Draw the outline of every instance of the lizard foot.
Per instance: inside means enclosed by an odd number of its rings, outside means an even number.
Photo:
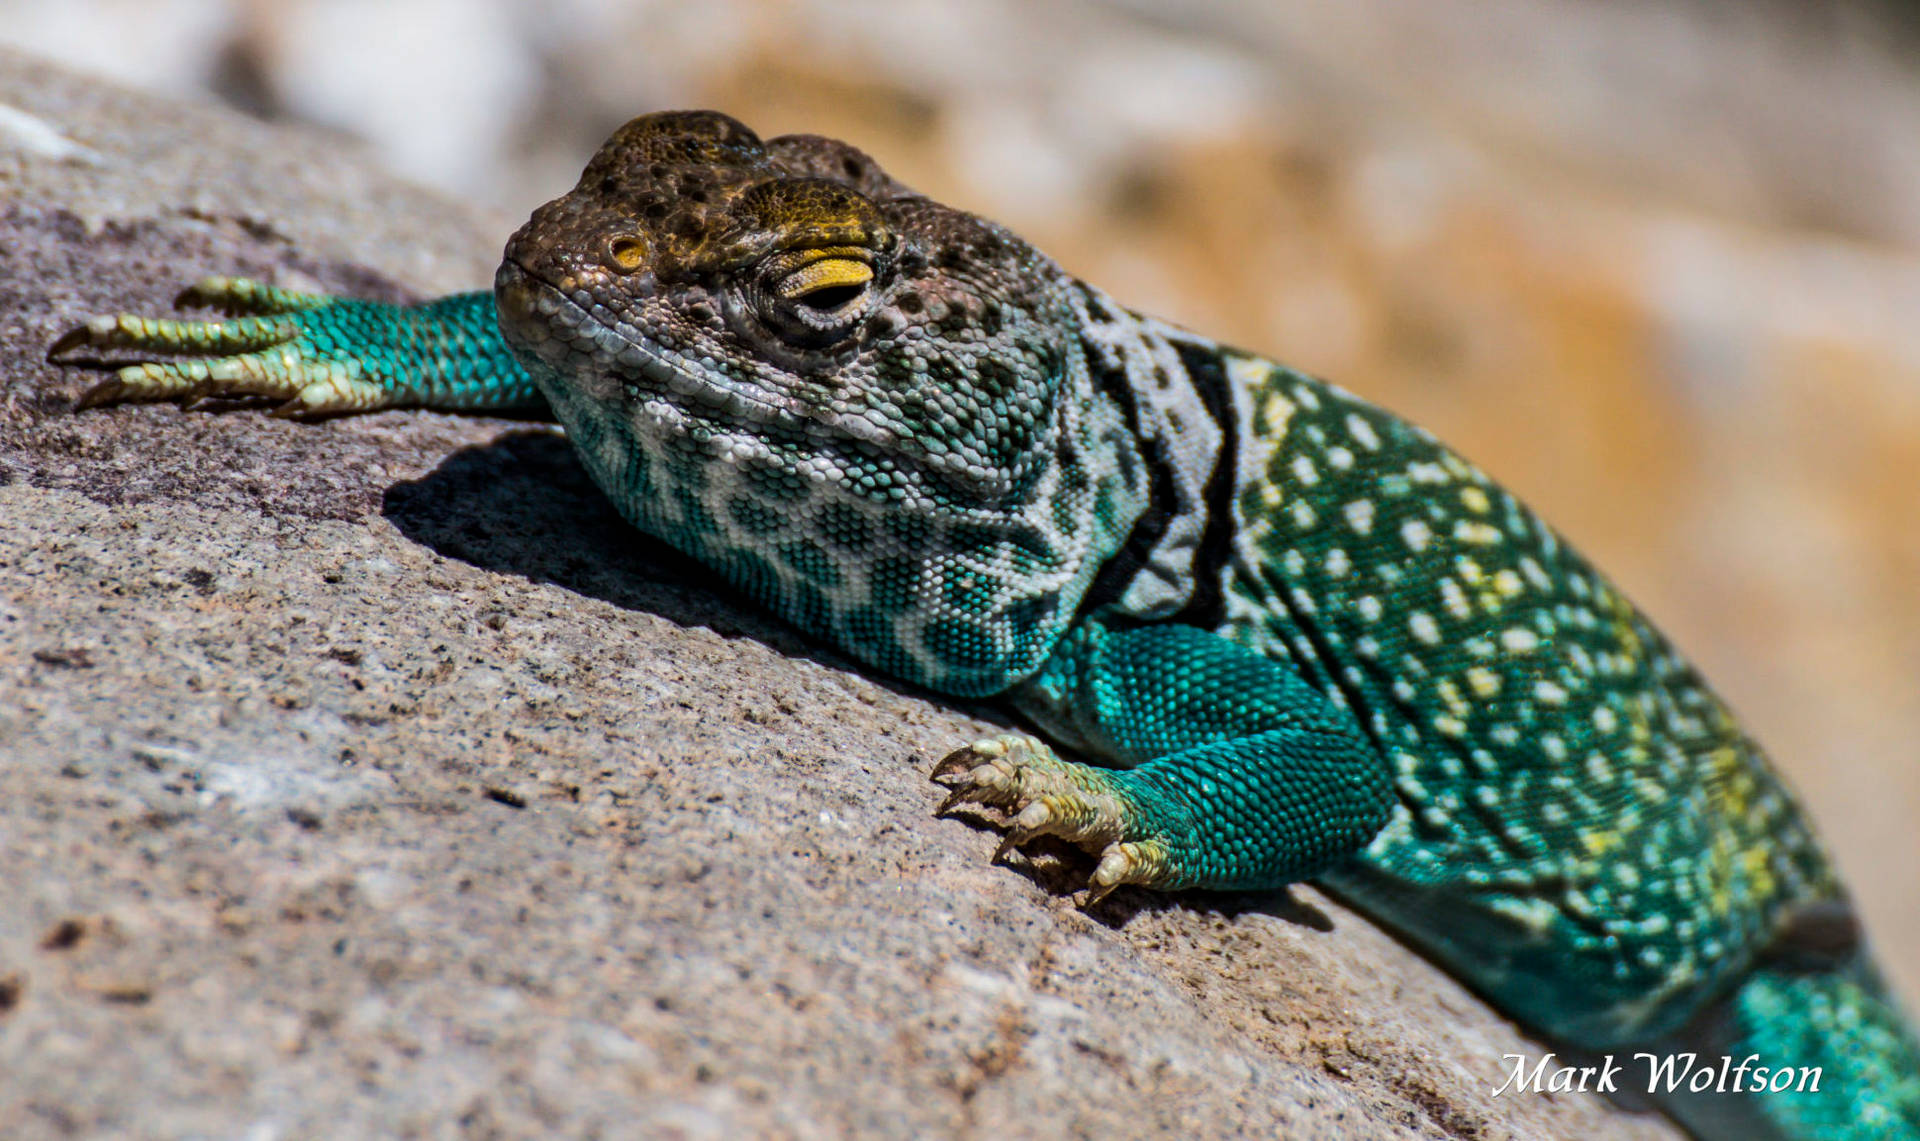
[[[311,352],[302,339],[307,333],[294,315],[335,304],[335,298],[286,290],[248,279],[213,277],[202,280],[181,294],[176,304],[214,307],[228,314],[228,320],[190,321],[125,314],[97,317],[63,335],[49,350],[50,359],[80,348],[188,355],[193,359],[128,364],[84,393],[76,403],[79,409],[126,401],[193,400],[208,396],[265,396],[285,401],[273,414],[288,417],[306,417],[367,409],[384,403],[379,387],[363,380],[357,361]]]
[[[994,855],[995,860],[1035,837],[1051,834],[1099,855],[1083,906],[1092,906],[1121,884],[1163,885],[1177,878],[1167,843],[1144,827],[1140,810],[1132,798],[1114,782],[1115,772],[1059,759],[1045,742],[1027,735],[1006,735],[974,742],[948,755],[933,770],[931,778],[950,790],[941,814],[962,803],[979,803],[1005,810],[1009,831]]]

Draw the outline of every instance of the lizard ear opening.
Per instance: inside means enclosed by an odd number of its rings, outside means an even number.
[[[635,235],[622,235],[611,240],[608,244],[605,261],[616,273],[627,274],[635,272],[645,265],[647,260],[647,248],[644,241]]]

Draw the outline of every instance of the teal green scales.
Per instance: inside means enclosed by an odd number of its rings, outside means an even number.
[[[683,549],[795,624],[886,673],[961,697],[1003,696],[1057,744],[1096,764],[1062,760],[1038,737],[1012,736],[963,747],[934,770],[952,798],[1006,809],[1010,845],[1055,834],[1097,853],[1093,896],[1118,887],[1264,889],[1314,877],[1391,926],[1537,1033],[1575,1051],[1694,1050],[1792,1073],[1789,1087],[1668,1099],[1667,1108],[1701,1136],[1920,1138],[1920,1049],[1866,954],[1839,884],[1792,799],[1720,702],[1637,611],[1521,503],[1419,429],[1326,384],[1126,310],[996,225],[912,194],[847,145],[804,135],[762,141],[724,115],[688,112],[635,119],[595,156],[572,193],[541,208],[509,243],[493,290],[400,309],[216,279],[195,296],[235,314],[220,324],[103,317],[61,342],[180,355],[126,367],[87,402],[242,393],[279,397],[293,416],[408,405],[482,410],[550,406],[598,485],[635,525]]]

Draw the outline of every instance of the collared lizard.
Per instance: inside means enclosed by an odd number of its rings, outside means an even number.
[[[1040,729],[961,747],[933,770],[951,798],[1005,809],[1008,847],[1051,834],[1095,852],[1091,899],[1120,886],[1261,890],[1313,878],[1373,914],[1535,1032],[1580,1051],[1682,1048],[1823,1071],[1818,1093],[1799,1088],[1669,1100],[1667,1108],[1702,1136],[1920,1138],[1920,1046],[1867,956],[1833,872],[1790,795],[1720,701],[1627,600],[1518,500],[1424,431],[1321,381],[1129,310],[997,225],[913,194],[852,146],[809,135],[762,140],[727,116],[696,112],[643,116],[616,132],[568,194],[540,208],[509,242],[493,288],[403,308],[214,278],[189,292],[228,320],[95,319],[55,345],[176,355],[123,367],[81,403],[260,394],[301,418],[396,406],[553,413],[598,485],[633,524],[685,551],[800,628],[886,673],[956,697],[1001,697]]]

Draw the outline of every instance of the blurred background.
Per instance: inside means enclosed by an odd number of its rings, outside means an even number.
[[[1712,676],[1805,796],[1864,904],[1872,931],[1909,996],[1920,990],[1920,287],[1920,43],[1909,3],[1823,0],[1258,0],[1041,3],[1030,0],[714,0],[684,4],[570,0],[0,0],[0,38],[134,85],[222,101],[258,117],[316,125],[372,147],[397,172],[502,211],[502,236],[537,203],[566,189],[602,138],[631,115],[666,107],[715,106],[769,135],[804,130],[848,138],[923,192],[1001,220],[1122,300],[1332,379],[1433,429],[1530,500],[1613,575]]]

